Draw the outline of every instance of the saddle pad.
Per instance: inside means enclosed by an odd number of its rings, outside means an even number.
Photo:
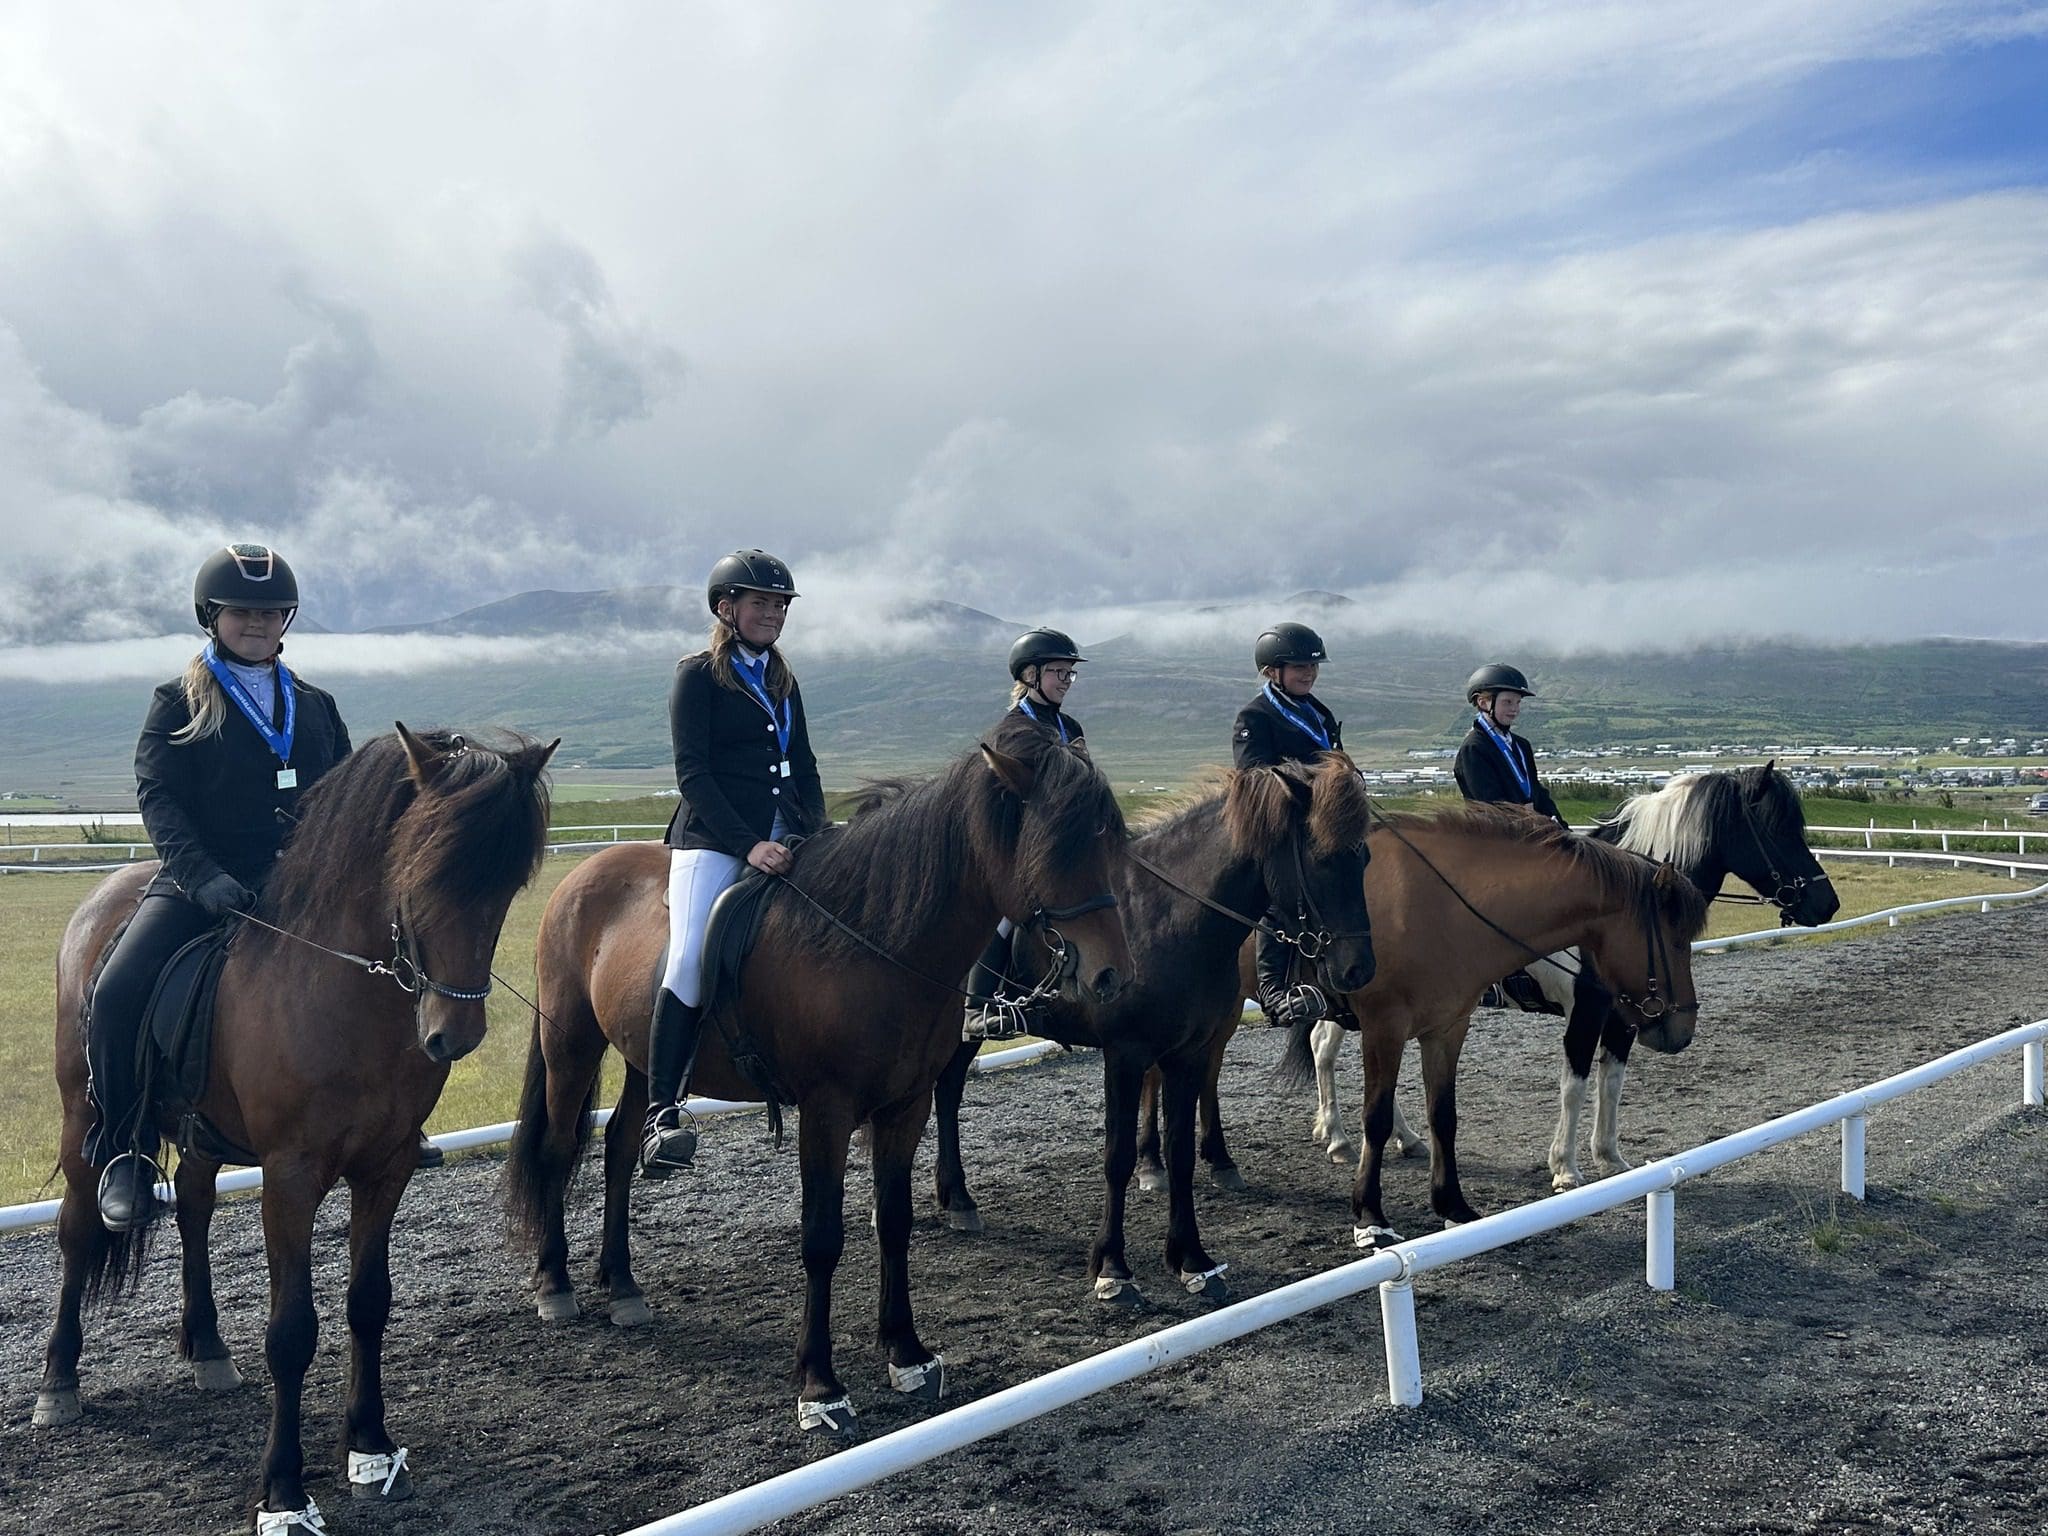
[[[147,1008],[140,1046],[145,1058],[138,1062],[138,1077],[154,1083],[153,1099],[162,1106],[195,1104],[204,1094],[210,1062],[215,994],[234,929],[225,924],[197,937],[177,951],[157,979]],[[154,1070],[146,1055],[153,1046],[159,1063]]]

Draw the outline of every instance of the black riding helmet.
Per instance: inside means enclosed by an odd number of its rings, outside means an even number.
[[[1468,679],[1465,690],[1467,702],[1475,702],[1480,693],[1513,692],[1525,697],[1535,697],[1535,692],[1528,684],[1527,678],[1518,668],[1502,663],[1488,663],[1475,670]]]
[[[221,607],[270,608],[285,610],[287,630],[298,606],[299,596],[295,575],[285,559],[264,543],[235,543],[212,553],[201,566],[194,581],[195,612],[199,626],[210,634]]]
[[[1270,627],[1259,635],[1255,645],[1255,665],[1260,670],[1284,664],[1307,665],[1320,665],[1329,661],[1323,642],[1318,633],[1302,623],[1284,622]]]
[[[707,580],[707,605],[715,613],[720,599],[744,591],[755,591],[780,594],[792,599],[798,596],[790,570],[783,561],[759,549],[736,551],[720,559],[714,566]]]
[[[1085,662],[1071,636],[1051,628],[1037,628],[1024,633],[1013,643],[1008,656],[1008,668],[1013,680],[1021,682],[1025,668],[1055,661]]]

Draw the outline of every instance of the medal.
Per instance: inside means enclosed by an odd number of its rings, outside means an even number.
[[[296,789],[298,782],[298,778],[295,768],[283,767],[276,772],[276,787],[280,789]]]

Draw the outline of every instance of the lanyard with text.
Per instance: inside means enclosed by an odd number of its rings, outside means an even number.
[[[1331,735],[1324,727],[1312,709],[1299,710],[1269,682],[1263,687],[1267,697],[1283,716],[1314,741],[1319,748],[1326,751],[1331,749],[1332,743]]]
[[[791,735],[791,708],[788,698],[782,699],[779,713],[765,686],[766,659],[750,665],[742,656],[733,657],[735,673],[744,688],[768,714],[776,732],[781,761],[779,765],[779,775],[784,778],[791,776],[788,754]]]
[[[1530,797],[1533,791],[1531,775],[1525,769],[1511,736],[1504,736],[1483,714],[1475,716],[1475,720],[1504,755],[1514,775],[1519,789],[1524,797]]]
[[[284,707],[282,729],[273,727],[269,707],[259,703],[219,656],[211,640],[202,654],[207,666],[217,681],[277,757],[281,765],[276,775],[277,788],[286,789],[297,787],[297,772],[289,764],[295,734],[296,692],[292,675],[280,659],[273,664]]]
[[[1063,745],[1070,741],[1070,732],[1066,719],[1057,707],[1054,707],[1053,722],[1057,728],[1060,740]],[[1027,695],[1019,699],[1018,706],[1029,718],[1042,725],[1046,723],[1044,718],[1034,706]]]

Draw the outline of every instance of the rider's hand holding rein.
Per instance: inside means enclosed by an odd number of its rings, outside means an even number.
[[[713,619],[707,647],[678,661],[668,705],[679,802],[664,839],[671,851],[669,889],[670,942],[663,981],[655,999],[648,1044],[649,1109],[642,1147],[642,1175],[658,1179],[690,1164],[697,1139],[682,1107],[701,1032],[703,949],[711,905],[748,868],[783,876],[794,867],[788,840],[820,831],[826,824],[823,794],[797,681],[777,646],[797,592],[787,565],[761,550],[742,550],[720,559],[707,579],[706,598]]]

